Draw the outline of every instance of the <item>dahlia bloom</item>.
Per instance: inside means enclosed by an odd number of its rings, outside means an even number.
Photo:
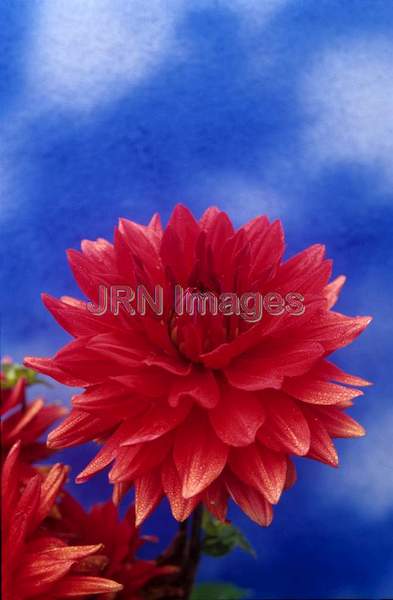
[[[114,593],[120,590],[122,586],[118,582],[89,574],[97,561],[104,558],[99,554],[102,550],[102,544],[71,546],[59,538],[52,535],[45,526],[44,520],[54,509],[56,500],[67,475],[67,468],[57,463],[52,467],[45,478],[36,472],[28,481],[20,475],[23,468],[19,461],[20,444],[15,444],[5,461],[2,472],[2,592],[4,600],[54,600],[71,597],[88,598],[93,594]]]
[[[332,310],[345,278],[341,277],[329,283],[333,264],[324,258],[324,247],[317,244],[284,261],[284,236],[281,223],[262,216],[235,230],[226,213],[210,207],[198,222],[184,206],[176,207],[165,230],[156,215],[146,227],[121,218],[112,243],[102,239],[82,242],[82,252],[69,250],[68,259],[81,291],[94,303],[99,303],[99,286],[143,286],[153,295],[155,286],[160,286],[165,301],[162,314],[131,315],[125,310],[95,316],[80,299],[44,297],[44,303],[59,323],[75,338],[52,358],[27,358],[25,364],[67,385],[85,387],[84,393],[74,396],[70,415],[48,436],[50,448],[68,447],[98,438],[102,443],[99,453],[76,479],[81,483],[112,463],[109,478],[114,485],[114,498],[117,502],[131,486],[135,486],[136,524],[140,524],[166,495],[175,518],[182,522],[201,502],[219,519],[225,519],[229,496],[257,523],[267,526],[272,520],[272,507],[296,478],[291,456],[306,456],[336,467],[338,460],[332,438],[362,436],[365,430],[344,412],[362,392],[354,387],[369,384],[365,380],[345,373],[326,359],[332,352],[352,342],[370,322],[369,317],[348,317]],[[266,312],[258,322],[250,322],[239,314],[181,314],[171,303],[175,286],[203,292],[232,293],[292,294],[303,299],[304,311],[297,314]]]
[[[39,397],[28,403],[26,397],[26,387],[37,381],[36,374],[11,362],[12,361],[2,362],[2,369],[0,373],[1,393],[1,419],[2,451],[4,456],[16,442],[20,441],[22,445],[21,458],[27,464],[46,458],[51,452],[46,443],[39,440],[48,428],[58,419],[67,413],[66,408],[56,405],[45,405],[43,399]]]
[[[95,505],[87,514],[78,502],[67,493],[64,493],[58,505],[60,518],[53,518],[52,528],[71,543],[79,545],[92,545],[103,544],[105,556],[107,561],[101,572],[102,576],[111,578],[123,585],[123,589],[113,596],[117,600],[140,600],[143,596],[143,586],[158,576],[174,573],[177,569],[170,566],[157,566],[155,561],[140,560],[135,557],[137,550],[147,541],[157,541],[153,537],[141,536],[135,525],[135,516],[134,507],[130,508],[124,520],[119,520],[117,509],[112,502]]]

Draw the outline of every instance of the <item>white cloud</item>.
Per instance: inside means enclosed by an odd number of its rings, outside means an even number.
[[[250,25],[260,27],[264,25],[282,9],[293,0],[232,0],[228,4],[227,0],[218,0],[218,4],[237,13],[246,20],[247,25]]]
[[[351,42],[341,43],[316,57],[304,78],[300,90],[300,101],[304,107],[307,125],[305,129],[304,142],[306,146],[306,158],[310,165],[318,168],[334,163],[351,162],[381,169],[389,182],[393,181],[393,44],[389,41],[382,39],[364,39]]]
[[[263,181],[256,178],[252,178],[237,172],[214,172],[200,180],[194,181],[187,195],[193,204],[194,200],[199,203],[202,197],[206,208],[211,205],[216,205],[223,210],[227,211],[236,225],[243,224],[257,215],[266,214],[271,221],[288,213],[287,203],[275,192],[266,185]]]
[[[249,29],[264,27],[269,19],[291,0],[234,0],[229,4],[222,0],[166,0],[71,0],[40,0],[33,14],[31,44],[28,49],[27,72],[28,91],[32,94],[31,104],[37,108],[50,107],[87,112],[108,101],[118,98],[131,87],[141,82],[166,60],[189,52],[190,46],[182,41],[182,47],[176,33],[176,28],[188,11],[199,10],[221,7],[234,12]]]
[[[142,81],[163,59],[171,48],[177,16],[185,0],[170,0],[166,3],[159,0],[65,0],[42,0],[37,6],[33,24],[32,44],[29,50],[28,71],[28,83],[37,101],[69,109],[88,110],[105,101],[121,96],[128,87]]]
[[[3,226],[12,219],[18,218],[18,213],[20,208],[17,204],[15,199],[21,194],[24,189],[28,174],[26,170],[22,170],[15,155],[15,148],[12,147],[12,141],[8,140],[11,143],[7,144],[5,139],[0,139],[0,224]]]
[[[30,118],[26,110],[21,110],[18,106],[0,125],[0,222],[2,226],[6,223],[19,218],[20,212],[23,208],[21,201],[32,182],[32,174],[34,167],[31,160],[25,160],[28,155],[28,148],[27,150],[29,132],[26,126],[30,123]]]

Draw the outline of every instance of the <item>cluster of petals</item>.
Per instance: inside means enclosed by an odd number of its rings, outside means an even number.
[[[344,412],[362,392],[356,388],[369,382],[344,372],[327,359],[332,352],[351,343],[369,325],[369,317],[349,317],[332,310],[345,278],[340,277],[330,282],[332,265],[321,245],[313,245],[292,258],[284,259],[284,236],[281,224],[260,216],[236,230],[225,213],[211,207],[198,222],[184,206],[177,206],[164,229],[156,215],[146,227],[121,218],[112,243],[102,239],[82,242],[81,251],[69,250],[69,261],[79,287],[89,301],[98,302],[99,285],[144,286],[152,295],[156,284],[164,290],[164,314],[131,315],[122,310],[117,316],[109,312],[98,317],[87,310],[86,301],[44,296],[44,303],[59,323],[74,338],[52,358],[27,358],[25,364],[67,385],[85,388],[83,392],[74,396],[71,414],[48,436],[51,448],[69,447],[98,438],[103,444],[97,455],[76,479],[81,483],[110,464],[109,479],[114,485],[114,502],[118,502],[129,488],[135,486],[136,522],[140,524],[166,495],[175,518],[182,521],[202,502],[218,519],[225,519],[230,497],[257,523],[268,526],[272,518],[272,507],[297,478],[291,456],[306,456],[334,466],[339,462],[332,438],[363,436],[364,429]],[[176,284],[190,290],[242,293],[249,292],[286,294],[292,292],[303,295],[305,310],[301,316],[264,314],[261,320],[252,324],[238,315],[210,314],[176,314],[171,301]]]
[[[54,465],[45,476],[36,471],[27,476],[20,460],[20,444],[16,443],[11,449],[2,467],[2,597],[6,600],[59,600],[65,598],[89,598],[93,595],[102,594],[115,594],[123,588],[118,582],[95,574],[96,566],[103,549],[103,544],[71,545],[52,533],[46,522],[51,515],[56,514],[56,502],[67,475],[67,468],[59,464]]]
[[[58,516],[52,519],[51,528],[70,543],[78,545],[92,545],[103,544],[105,556],[104,563],[98,565],[102,576],[113,579],[122,585],[123,589],[116,594],[116,600],[138,600],[142,598],[143,588],[156,577],[174,573],[178,569],[169,565],[159,566],[152,560],[143,560],[136,558],[136,554],[141,545],[148,541],[158,541],[154,536],[141,536],[135,524],[135,513],[133,505],[128,511],[124,519],[120,521],[117,509],[111,501],[94,505],[90,511],[86,512],[80,504],[68,493],[64,491],[58,505]]]
[[[16,442],[21,442],[21,457],[26,465],[47,457],[51,452],[42,436],[55,421],[67,413],[65,408],[55,404],[46,405],[40,396],[29,402],[27,401],[26,392],[28,385],[27,379],[22,375],[10,386],[5,387],[6,381],[6,376],[3,370],[0,374],[0,382],[4,384],[1,389],[1,399],[0,412],[1,420],[2,452],[4,456]]]

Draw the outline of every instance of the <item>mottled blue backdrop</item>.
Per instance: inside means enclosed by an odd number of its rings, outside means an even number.
[[[82,238],[110,237],[119,215],[146,222],[157,209],[166,219],[176,201],[188,204],[198,216],[212,202],[227,210],[237,224],[263,212],[282,219],[286,229],[289,254],[315,242],[324,242],[335,263],[335,273],[349,276],[338,308],[350,314],[373,314],[374,323],[353,346],[338,353],[336,363],[375,382],[351,413],[367,426],[367,438],[340,442],[341,465],[338,471],[304,460],[299,463],[299,483],[279,504],[270,529],[260,529],[235,509],[231,517],[246,532],[259,554],[256,560],[238,551],[222,560],[204,558],[200,574],[201,580],[230,580],[253,591],[255,598],[376,598],[393,596],[392,332],[393,112],[393,4],[392,0],[77,0],[2,0],[0,16],[0,184],[3,255],[3,351],[21,361],[24,355],[49,355],[68,339],[39,302],[41,290],[56,295],[79,295],[65,260],[65,249],[78,246]],[[86,505],[111,494],[104,475],[83,486],[70,486]],[[173,530],[165,504],[144,528],[168,540]],[[88,462],[94,447],[64,451],[62,459],[72,464],[74,473]],[[68,403],[71,391],[55,384],[45,395]]]

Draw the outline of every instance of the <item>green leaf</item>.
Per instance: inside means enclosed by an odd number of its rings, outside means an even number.
[[[193,590],[191,595],[190,600],[242,600],[246,598],[249,592],[230,583],[220,582],[213,582],[211,583],[204,583],[196,585]]]
[[[217,557],[222,556],[228,553],[237,546],[255,557],[255,552],[250,543],[238,528],[230,524],[223,523],[216,519],[206,510],[204,510],[203,517],[202,526],[204,533],[202,544],[202,551],[206,554]]]

